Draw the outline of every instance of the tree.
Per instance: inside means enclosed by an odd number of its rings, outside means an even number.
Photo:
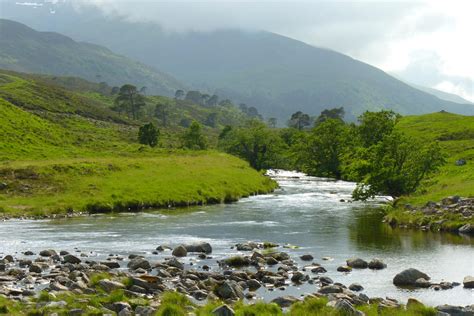
[[[445,162],[444,156],[437,142],[424,144],[398,131],[395,131],[387,135],[379,142],[366,150],[367,152],[365,161],[361,163],[362,167],[359,177],[362,178],[353,193],[354,200],[365,200],[378,194],[389,195],[393,197],[398,197],[402,195],[413,193],[419,188],[422,182],[439,169]]]
[[[186,94],[185,99],[192,102],[196,104],[201,104],[202,100],[202,94],[198,91],[188,91]]]
[[[185,94],[183,90],[179,89],[180,90],[176,90],[175,95],[175,99],[179,99],[183,98],[183,97]]]
[[[194,121],[193,121],[183,136],[182,141],[184,149],[185,148],[186,148],[194,150],[203,150],[207,148],[207,142],[201,130],[201,126],[198,122]]]
[[[221,106],[234,106],[234,105],[230,99],[225,99],[223,100],[218,103],[220,107]]]
[[[258,111],[255,107],[252,106],[247,108],[247,114],[250,118],[255,119],[261,120],[263,119],[261,115],[260,115]]]
[[[328,109],[323,110],[315,122],[315,126],[327,120],[328,119],[334,119],[342,121],[345,121],[343,120],[345,113],[345,111],[343,107],[338,108]]]
[[[115,100],[115,104],[114,109],[120,112],[126,112],[129,116],[131,115],[133,119],[139,119],[139,113],[140,109],[145,105],[145,98],[142,96],[134,85],[126,84],[119,89],[118,95]]]
[[[268,119],[268,126],[271,128],[276,128],[277,124],[277,119],[273,117],[269,118]]]
[[[217,126],[217,122],[218,114],[215,112],[213,112],[208,115],[204,123],[207,126],[214,128]]]
[[[346,125],[339,120],[331,119],[327,120],[316,126],[307,137],[305,137],[294,147],[299,155],[298,159],[302,170],[311,175],[327,177],[332,177],[339,179],[342,177],[341,162],[347,144],[348,136],[348,129]]]
[[[118,94],[120,90],[120,88],[116,86],[114,86],[111,91],[111,94],[114,95]]]
[[[139,91],[141,94],[146,95],[146,93],[148,89],[146,86],[143,86]]]
[[[183,127],[187,128],[191,126],[192,120],[188,118],[182,118],[179,123],[180,126]]]
[[[213,107],[214,106],[218,105],[219,101],[219,100],[218,96],[214,94],[214,95],[211,96],[207,101],[207,106]]]
[[[208,94],[201,94],[201,99],[199,103],[200,104],[204,106],[207,105],[208,99],[209,101],[210,95]]]
[[[311,119],[309,115],[304,113],[300,111],[296,111],[298,112],[293,113],[288,123],[288,126],[292,128],[297,128],[295,129],[301,130],[306,127],[311,125]]]
[[[158,143],[158,138],[160,133],[159,129],[156,128],[153,123],[149,123],[144,125],[139,128],[138,139],[141,144],[148,145],[151,147],[155,147]]]
[[[225,127],[219,138],[219,147],[227,152],[242,158],[249,162],[250,166],[257,170],[278,166],[280,159],[280,155],[284,149],[284,144],[276,131],[270,129],[262,122],[258,120],[251,120],[246,126],[238,128]]]
[[[359,136],[362,143],[365,147],[369,147],[376,144],[382,140],[386,136],[393,132],[395,126],[401,117],[400,115],[392,111],[383,110],[378,112],[371,112],[367,111],[362,114],[358,119],[359,122],[358,131]]]
[[[169,110],[169,106],[166,104],[162,103],[158,103],[155,107],[154,112],[155,117],[160,120],[163,126],[168,126]]]

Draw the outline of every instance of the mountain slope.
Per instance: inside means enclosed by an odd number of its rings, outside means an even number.
[[[449,93],[436,89],[418,85],[414,84],[410,84],[414,87],[422,91],[433,95],[439,98],[440,99],[444,100],[461,104],[473,104],[473,103],[455,94]]]
[[[331,50],[314,47],[293,39],[267,32],[246,32],[234,30],[222,30],[210,32],[171,33],[163,31],[158,25],[150,23],[135,23],[119,18],[105,17],[93,9],[85,9],[80,12],[64,4],[56,15],[12,6],[5,14],[30,22],[42,29],[59,31],[75,38],[104,45],[118,52],[170,73],[180,80],[199,89],[204,89],[255,106],[266,116],[277,116],[281,122],[286,120],[292,112],[301,110],[316,116],[324,108],[345,106],[348,119],[353,119],[365,109],[390,108],[402,114],[420,114],[443,110],[464,114],[474,114],[474,106],[458,104],[442,100],[414,88],[390,76],[376,68]]]
[[[144,65],[114,53],[106,48],[92,44],[75,42],[70,38],[56,33],[44,32],[38,32],[20,23],[8,20],[0,19],[0,68],[23,72],[30,72],[57,75],[78,76],[88,80],[106,82],[110,85],[121,85],[125,83],[133,83],[139,87],[144,86],[148,87],[148,91],[168,95],[172,95],[174,91],[182,86],[177,80],[166,74],[158,72]]]

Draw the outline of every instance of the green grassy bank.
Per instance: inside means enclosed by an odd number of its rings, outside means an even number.
[[[253,194],[270,192],[276,187],[276,183],[249,167],[247,163],[235,157],[214,151],[186,151],[170,145],[178,143],[184,128],[163,128],[160,148],[152,148],[138,144],[137,137],[138,127],[145,122],[131,120],[110,110],[113,98],[108,97],[105,101],[70,90],[33,78],[0,72],[0,212],[7,216],[36,215],[77,211],[96,212],[139,210],[150,208],[229,202]],[[185,115],[184,108],[170,105],[177,117]],[[207,129],[208,135],[218,135],[219,128]],[[188,105],[189,108],[200,110],[197,105]],[[203,113],[210,110],[202,108]]]
[[[231,156],[216,152],[158,152],[151,155],[140,157],[113,157],[70,159],[39,161],[17,161],[0,165],[0,181],[4,187],[0,192],[0,208],[4,214],[35,214],[80,211],[101,212],[137,210],[175,206],[181,206],[234,201],[242,197],[271,191],[275,188],[276,183],[248,166],[244,161]]]
[[[464,224],[469,223],[474,224],[474,219],[466,219],[460,214],[450,214],[426,216],[420,212],[414,213],[407,212],[404,206],[408,204],[418,207],[425,205],[429,201],[440,202],[443,198],[455,195],[463,197],[474,197],[474,117],[459,115],[443,112],[424,115],[403,117],[397,126],[402,131],[414,137],[428,141],[438,141],[446,156],[446,163],[435,176],[426,183],[415,193],[409,196],[403,197],[397,201],[396,207],[389,212],[387,218],[401,224],[420,226],[430,225],[437,222],[444,221],[438,228],[448,230],[455,230]],[[458,167],[455,162],[463,158],[467,164]]]

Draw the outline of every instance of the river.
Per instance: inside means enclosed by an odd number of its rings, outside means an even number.
[[[158,260],[165,255],[152,253],[158,245],[176,245],[180,243],[195,241],[208,241],[213,247],[213,260],[206,260],[197,264],[215,264],[215,260],[236,253],[230,248],[237,243],[244,241],[271,241],[281,245],[290,244],[300,247],[296,249],[281,249],[296,258],[301,254],[310,254],[329,271],[325,274],[335,281],[348,285],[354,282],[362,284],[365,288],[364,293],[371,297],[391,297],[405,301],[412,296],[430,305],[444,304],[465,305],[474,303],[474,290],[463,289],[462,285],[449,290],[437,291],[430,289],[404,290],[396,288],[392,283],[393,275],[407,268],[416,268],[430,275],[433,281],[454,281],[462,283],[463,276],[474,275],[474,239],[467,236],[395,229],[381,223],[380,199],[366,203],[348,202],[354,183],[310,177],[298,173],[282,172],[274,176],[281,186],[273,194],[250,197],[235,203],[200,207],[184,210],[170,210],[130,214],[118,214],[57,220],[12,220],[0,223],[0,256],[31,250],[36,251],[49,248],[58,250],[81,251],[99,259],[111,253],[125,255],[131,253],[144,254],[152,260]],[[337,272],[336,268],[352,257],[359,257],[368,261],[373,258],[380,258],[389,266],[383,270],[355,270],[347,274]],[[267,300],[284,294],[299,295],[316,291],[315,285],[305,284],[301,286],[290,286],[283,292],[260,289],[258,294]],[[187,263],[198,261],[194,255],[184,259]],[[328,262],[321,259],[326,256],[334,258]]]

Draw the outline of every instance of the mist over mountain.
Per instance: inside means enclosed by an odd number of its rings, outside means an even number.
[[[194,88],[221,95],[256,107],[267,117],[275,116],[283,123],[291,113],[300,110],[316,116],[324,108],[345,107],[347,119],[353,119],[365,110],[391,109],[402,114],[420,114],[443,110],[463,114],[474,114],[474,106],[446,101],[416,89],[372,66],[331,50],[312,46],[290,38],[264,31],[218,30],[206,32],[166,32],[158,24],[133,22],[121,17],[105,17],[98,11],[87,7],[77,11],[71,6],[63,5],[60,12],[51,15],[48,10],[35,10],[11,6],[4,10],[4,14],[40,29],[60,32],[79,40],[106,46],[114,51],[171,74],[182,82]]]
[[[173,95],[176,89],[184,86],[171,76],[157,71],[150,67],[115,53],[104,47],[94,44],[77,42],[68,37],[57,33],[36,31],[23,24],[10,20],[0,19],[0,68],[23,72],[71,76],[77,76],[97,82],[105,82],[110,85],[120,85],[131,82],[139,87],[146,86],[149,92],[167,95]]]

